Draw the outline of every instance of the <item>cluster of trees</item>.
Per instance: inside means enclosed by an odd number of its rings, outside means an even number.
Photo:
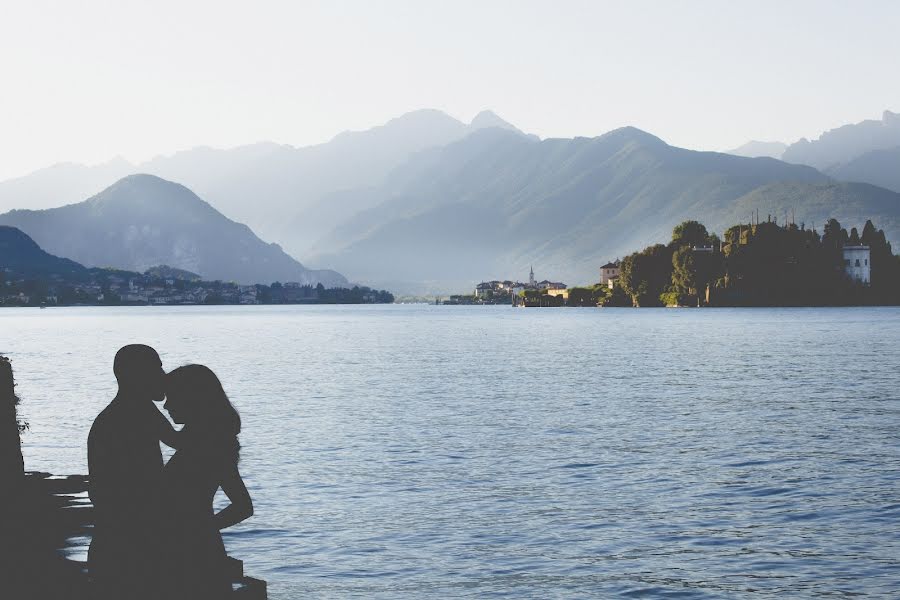
[[[608,285],[596,284],[588,287],[574,287],[570,288],[567,302],[567,306],[576,306],[580,307],[593,306],[632,306],[631,298],[618,286],[610,289]]]
[[[763,306],[874,304],[900,304],[900,257],[894,256],[883,232],[867,221],[861,234],[854,228],[848,233],[836,219],[830,219],[820,237],[817,231],[793,224],[781,226],[773,222],[733,226],[726,231],[722,241],[698,221],[686,221],[675,228],[669,245],[656,244],[626,257],[622,262],[619,284],[635,306],[688,305]],[[843,247],[847,245],[864,245],[870,247],[871,285],[865,286],[851,280],[844,271]]]
[[[520,302],[526,306],[543,307],[552,307],[571,306],[580,307],[603,306],[631,306],[631,299],[619,288],[611,289],[606,285],[597,284],[587,287],[573,287],[568,289],[568,299],[560,295],[551,295],[545,290],[525,290],[519,294]]]
[[[371,303],[388,304],[394,302],[394,297],[390,292],[383,290],[375,290],[365,286],[354,286],[351,288],[325,288],[321,283],[317,285],[318,298],[320,303],[339,304],[350,304]]]
[[[114,269],[90,268],[62,276],[56,273],[30,272],[7,272],[0,266],[0,306],[36,306],[47,303],[60,306],[83,305],[118,305],[127,304],[121,295],[131,292],[127,282],[132,282],[138,292],[158,289],[172,295],[201,291],[205,292],[205,304],[236,304],[239,300],[242,289],[251,286],[241,286],[235,282],[203,281],[198,276],[188,272],[166,267],[156,267],[142,274]],[[277,281],[270,286],[259,284],[254,286],[259,304],[288,304],[309,303],[332,304],[394,303],[394,297],[389,291],[372,289],[365,286],[354,286],[350,288],[325,288],[321,283],[316,286],[287,287]],[[18,299],[19,293],[28,298],[26,303]]]
[[[703,295],[710,282],[716,281],[724,275],[724,259],[719,251],[720,239],[714,234],[709,234],[705,226],[696,221],[685,221],[674,228],[671,242],[667,245],[655,244],[622,259],[618,284],[635,306],[656,306],[670,304],[696,303],[696,299]]]
[[[385,290],[377,290],[364,286],[354,286],[350,288],[326,288],[320,283],[315,286],[307,285],[296,287],[288,287],[279,282],[275,282],[270,286],[259,284],[255,285],[257,300],[260,304],[388,304],[395,302],[393,294]],[[217,281],[211,283],[212,294],[207,299],[206,304],[225,304],[230,303],[223,299],[222,289],[232,284]]]

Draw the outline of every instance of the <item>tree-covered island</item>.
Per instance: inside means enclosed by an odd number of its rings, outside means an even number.
[[[821,235],[814,229],[792,223],[780,225],[771,218],[764,222],[741,224],[728,228],[721,239],[699,222],[690,220],[675,226],[669,244],[654,244],[600,268],[601,281],[593,285],[567,288],[563,285],[501,285],[509,282],[482,282],[471,296],[451,296],[449,304],[509,304],[528,307],[577,306],[811,306],[900,305],[900,256],[895,256],[883,232],[868,219],[860,232],[854,226],[848,233],[835,218],[827,222]]]
[[[635,306],[803,306],[900,304],[900,258],[894,255],[884,233],[867,220],[860,234],[855,227],[848,233],[836,219],[829,219],[821,235],[814,229],[792,223],[778,225],[774,220],[730,226],[721,239],[697,221],[686,221],[676,227],[670,243],[652,245],[621,260],[621,272],[616,284]]]

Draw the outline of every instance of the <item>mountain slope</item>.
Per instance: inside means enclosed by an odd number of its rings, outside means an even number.
[[[746,143],[739,147],[728,151],[725,153],[739,156],[752,158],[765,157],[780,159],[788,146],[781,142],[767,142],[754,140]]]
[[[835,178],[843,181],[864,182],[886,188],[896,192],[900,192],[900,146],[892,148],[870,151],[848,162],[829,169],[827,173]]]
[[[106,266],[141,272],[153,266],[165,265],[197,273],[207,279],[233,280],[243,283],[270,283],[274,281],[295,281],[329,286],[347,283],[341,275],[332,271],[310,271],[286,254],[277,245],[264,243],[246,226],[227,219],[185,187],[150,175],[133,175],[124,178],[95,196],[81,203],[41,211],[15,210],[0,216],[0,224],[18,227],[49,252],[69,257],[88,266]]]
[[[782,156],[782,160],[792,163],[809,165],[824,171],[851,161],[870,151],[891,148],[900,146],[900,114],[884,111],[881,120],[866,120],[859,123],[845,125],[823,133],[817,140],[810,141],[804,138],[789,146]]]
[[[119,179],[133,172],[135,167],[123,159],[119,158],[100,165],[91,166],[69,163],[63,163],[51,166],[22,177],[0,181],[0,213],[15,209],[28,208],[33,210],[56,207],[77,202],[98,193]]]
[[[54,256],[46,252],[32,239],[26,234],[17,228],[8,226],[0,226],[0,270],[7,269],[13,273],[20,273],[67,276],[76,275],[83,275],[88,271],[85,267],[71,260]]]
[[[887,238],[893,243],[900,241],[900,194],[865,183],[846,183],[831,181],[822,183],[806,184],[780,182],[762,186],[736,200],[730,211],[716,217],[709,223],[719,228],[749,221],[751,213],[758,210],[761,220],[767,219],[769,214],[780,223],[794,211],[794,222],[809,229],[815,228],[822,234],[826,220],[834,217],[848,230],[856,226],[860,232],[867,219],[872,219],[877,227],[884,230]]]
[[[651,135],[633,128],[624,128],[596,138],[535,140],[498,130],[481,131],[446,147],[421,153],[393,174],[384,186],[359,192],[370,197],[370,208],[345,221],[316,247],[314,258],[332,264],[359,279],[389,283],[396,290],[448,291],[485,277],[515,277],[533,263],[541,275],[576,282],[593,281],[598,264],[658,240],[667,240],[674,225],[690,217],[713,225],[730,215],[733,202],[763,185],[779,182],[826,185],[831,179],[814,169],[765,158],[752,159],[711,152],[696,152],[673,147]]]

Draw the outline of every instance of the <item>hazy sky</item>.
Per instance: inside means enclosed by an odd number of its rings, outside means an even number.
[[[673,144],[698,149],[727,149],[751,139],[792,141],[844,123],[879,117],[884,109],[900,110],[900,1],[620,1],[337,1],[80,1],[0,0],[0,180],[60,161],[99,162],[120,154],[133,161],[199,145],[226,147],[266,140],[301,145],[323,142],[345,129],[364,129],[416,108],[435,107],[466,121],[486,107],[525,130],[546,137],[596,135],[626,124],[646,129]]]

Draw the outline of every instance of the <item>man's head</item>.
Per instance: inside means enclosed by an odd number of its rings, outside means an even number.
[[[148,399],[161,402],[164,398],[164,373],[159,355],[153,348],[140,344],[133,344],[122,347],[117,353],[114,360],[114,372],[119,384],[119,390],[136,399]]]

